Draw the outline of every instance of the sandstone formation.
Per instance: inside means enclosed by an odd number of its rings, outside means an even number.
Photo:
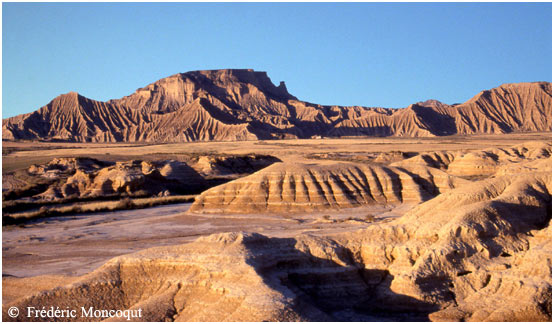
[[[544,142],[529,142],[504,149],[502,148],[492,148],[480,151],[450,151],[423,153],[411,158],[398,162],[393,163],[390,165],[399,167],[403,166],[424,165],[446,171],[449,175],[468,177],[486,177],[492,175],[500,168],[513,166],[513,163],[526,162],[547,158],[552,155],[552,144]]]
[[[324,164],[276,163],[253,174],[207,190],[197,197],[190,210],[191,212],[214,213],[298,212],[303,212],[327,209],[350,208],[368,204],[383,204],[418,203],[429,199],[443,191],[454,187],[464,182],[464,180],[452,177],[441,171],[426,167],[404,168],[390,168],[385,166],[348,163]]]
[[[403,216],[391,222],[376,223],[356,232],[325,237],[302,235],[290,238],[272,238],[254,233],[225,233],[202,237],[190,244],[153,248],[113,259],[89,274],[72,280],[70,284],[32,294],[3,304],[3,320],[12,320],[6,313],[9,307],[17,307],[58,305],[64,309],[78,309],[82,306],[98,309],[142,309],[144,321],[380,321],[390,320],[399,321],[552,321],[552,283],[551,215],[552,198],[551,157],[513,164],[517,174],[496,175],[487,179],[462,184],[414,207]],[[340,168],[341,172],[356,171],[357,166],[348,165]],[[394,191],[383,190],[383,197],[397,197]],[[319,166],[317,176],[331,172]],[[14,320],[29,320],[22,313]],[[373,168],[376,174],[386,170]]]
[[[203,155],[190,162],[191,167],[202,175],[207,177],[226,176],[232,175],[236,177],[236,176],[253,173],[281,160],[275,157],[266,155],[255,155],[233,156],[224,155],[222,156],[211,156]]]
[[[75,174],[67,179],[66,183],[61,186],[60,190],[64,197],[75,195],[82,197],[93,196],[103,196],[112,194],[143,195],[148,196],[162,194],[166,191],[176,193],[192,193],[200,191],[205,188],[205,184],[204,179],[185,163],[173,161],[148,162],[135,160],[127,162],[118,162],[113,166],[101,169],[97,172],[93,174],[77,170]]]
[[[391,226],[371,227],[359,234],[359,241],[347,236],[341,239],[351,249],[359,252],[360,261],[369,269],[380,269],[388,273],[377,286],[378,300],[388,305],[401,304],[410,309],[427,305],[428,310],[442,309],[430,315],[431,320],[450,321],[550,321],[552,280],[551,269],[551,184],[551,166],[539,171],[500,176],[464,186],[447,192],[414,208]],[[411,305],[406,300],[409,296],[419,302]],[[551,159],[545,159],[551,164]]]
[[[227,141],[284,138],[306,138],[321,136],[432,136],[459,134],[500,133],[546,131],[552,130],[552,85],[546,82],[507,84],[480,93],[465,103],[453,106],[431,100],[411,105],[403,109],[393,109],[358,107],[324,106],[301,101],[289,94],[284,83],[276,87],[264,72],[256,72],[252,70],[214,70],[182,73],[159,80],[124,98],[102,102],[86,98],[74,92],[61,95],[33,113],[24,114],[3,120],[3,139],[24,139],[57,140],[84,142],[156,142]]]
[[[176,194],[191,194],[198,193],[207,188],[207,181],[186,163],[172,160],[156,161],[149,162],[136,160],[123,162],[116,162],[102,161],[90,158],[56,158],[46,164],[40,165],[33,165],[27,169],[26,173],[30,183],[38,183],[36,190],[31,190],[27,193],[18,193],[18,189],[15,188],[4,192],[4,198],[10,200],[12,195],[16,198],[30,196],[34,199],[46,201],[67,198],[79,198],[94,197],[101,198],[107,196],[146,196]]]

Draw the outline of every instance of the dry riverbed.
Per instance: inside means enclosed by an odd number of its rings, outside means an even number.
[[[59,275],[78,276],[96,269],[112,257],[137,251],[154,246],[171,245],[193,241],[200,236],[221,232],[243,231],[260,233],[274,237],[291,237],[302,233],[321,235],[351,231],[369,226],[375,223],[386,222],[402,214],[409,206],[405,205],[368,207],[337,211],[330,211],[319,213],[280,215],[207,215],[186,213],[191,203],[185,203],[141,209],[89,214],[79,214],[47,218],[21,225],[4,226],[2,232],[3,254],[3,276],[27,277],[42,275]]]

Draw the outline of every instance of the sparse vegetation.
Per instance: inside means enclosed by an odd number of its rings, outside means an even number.
[[[55,206],[51,207],[43,206],[37,210],[10,214],[4,213],[2,219],[2,226],[11,225],[23,223],[34,219],[84,213],[90,213],[134,209],[147,208],[165,204],[193,202],[195,195],[183,195],[181,196],[175,196],[131,199],[127,197],[117,201],[99,201],[84,203],[79,203],[62,206]]]

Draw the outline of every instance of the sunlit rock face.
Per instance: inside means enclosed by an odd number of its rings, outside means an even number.
[[[202,193],[195,201],[191,208],[191,212],[212,213],[246,213],[269,212],[303,212],[330,209],[351,208],[365,205],[380,204],[417,203],[431,198],[443,190],[449,189],[464,182],[464,180],[452,177],[441,171],[423,166],[417,166],[410,169],[349,163],[325,164],[276,163],[249,176],[210,189]]]
[[[402,109],[332,106],[325,106],[301,101],[289,94],[284,83],[275,86],[264,71],[226,69],[224,70],[198,71],[176,74],[150,84],[123,98],[102,102],[90,99],[73,92],[58,96],[49,103],[36,111],[3,120],[3,139],[31,139],[85,142],[160,142],[227,141],[292,138],[309,138],[313,136],[397,136],[420,137],[460,134],[494,134],[516,132],[550,131],[552,127],[552,83],[543,82],[508,84],[481,92],[465,103],[453,106],[430,100],[414,104]]]
[[[250,194],[249,188],[260,186],[260,179],[283,179],[283,191],[274,202],[287,207],[314,196],[309,190],[333,179],[342,180],[342,185],[328,183],[329,188],[348,188],[368,174],[376,174],[366,185],[380,182],[382,191],[370,195],[362,189],[341,196],[334,190],[334,198],[327,201],[322,194],[310,202],[324,205],[332,200],[339,207],[371,203],[378,204],[416,200],[420,202],[401,216],[389,222],[377,222],[359,230],[322,237],[304,234],[286,238],[270,237],[255,233],[234,232],[204,236],[189,244],[153,248],[114,258],[93,272],[71,280],[70,284],[53,289],[36,292],[3,305],[3,319],[11,320],[6,312],[11,307],[58,305],[68,309],[84,307],[143,310],[142,320],[155,321],[385,321],[429,320],[440,321],[551,321],[552,285],[552,177],[551,158],[538,154],[520,161],[507,162],[487,179],[471,181],[458,179],[426,166],[410,170],[353,164],[329,165],[301,165],[277,164],[252,175],[229,200],[240,201]],[[296,183],[307,192],[304,196],[289,194],[297,190]],[[299,180],[291,180],[303,178],[313,182],[309,185]],[[29,320],[21,314],[14,320]],[[425,197],[420,193],[427,184]]]

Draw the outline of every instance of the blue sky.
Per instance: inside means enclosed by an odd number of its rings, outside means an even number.
[[[448,103],[464,102],[480,91],[505,83],[533,81],[552,81],[552,3],[272,3],[2,3],[2,117],[8,117],[37,110],[59,94],[76,91],[87,97],[103,101],[121,97],[159,79],[176,73],[194,70],[226,68],[250,68],[267,72],[273,82],[286,81],[289,92],[302,100],[323,104],[405,107],[412,103],[432,98]]]

